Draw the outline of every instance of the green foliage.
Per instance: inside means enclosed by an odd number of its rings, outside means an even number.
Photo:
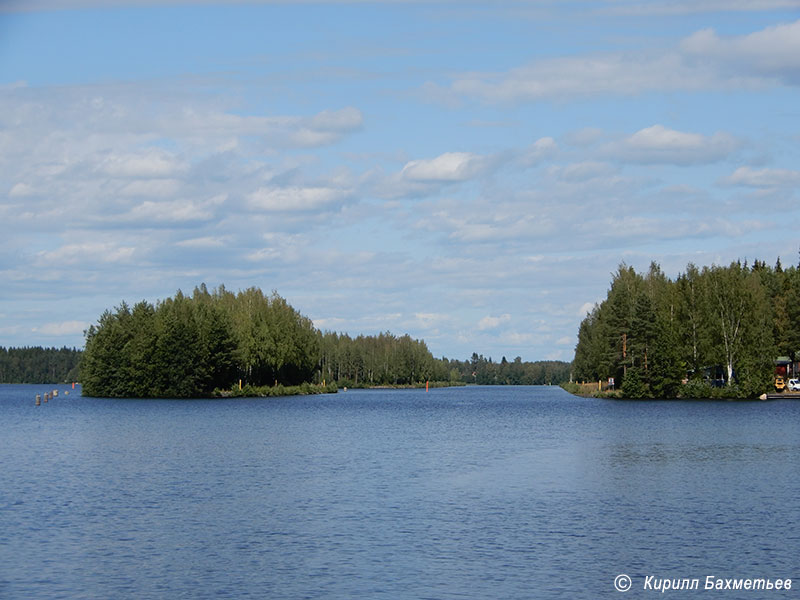
[[[694,378],[682,386],[680,390],[680,397],[688,399],[705,399],[713,397],[713,387],[707,382],[698,378]]]
[[[107,311],[86,331],[86,346],[81,365],[81,379],[85,395],[115,397],[200,397],[218,395],[279,395],[303,392],[314,393],[312,382],[328,392],[342,386],[424,386],[427,382],[495,384],[557,384],[569,379],[570,364],[558,361],[524,362],[519,359],[497,363],[476,354],[468,362],[434,358],[424,341],[388,333],[353,338],[345,334],[320,332],[275,292],[268,296],[255,287],[233,294],[222,286],[210,292],[201,284],[189,297],[178,291],[174,297],[152,304],[142,301],[131,308],[124,302],[113,311]]]
[[[353,338],[345,334],[326,332],[320,335],[320,358],[316,380],[337,381],[340,386],[354,387],[373,386],[395,386],[423,384],[427,381],[448,381],[451,376],[450,369],[441,361],[434,358],[424,341],[413,339],[407,335],[398,337],[388,332],[381,333],[376,336],[360,336]]]
[[[221,287],[212,293],[203,284],[189,297],[179,291],[175,296],[153,305],[141,301],[131,310],[124,301],[115,311],[106,311],[86,333],[86,345],[81,367],[81,379],[85,395],[116,397],[172,397],[179,398],[211,396],[215,389],[230,388],[237,379],[242,379],[250,386],[299,385],[313,378],[318,356],[318,335],[309,320],[298,313],[276,294],[268,296],[253,288],[234,295]]]
[[[649,392],[648,387],[642,379],[640,372],[638,368],[633,367],[628,369],[621,388],[622,394],[625,398],[636,399],[645,398],[649,396]]]
[[[29,347],[17,348],[7,348],[0,346],[0,383],[50,383],[78,381],[78,366],[82,352],[76,349],[64,347],[60,349],[56,348]]]
[[[451,374],[449,378],[453,379],[452,371],[457,371],[461,382],[465,383],[483,385],[557,385],[570,380],[570,363],[559,361],[538,361],[532,362],[522,361],[521,357],[516,357],[513,361],[509,361],[503,356],[499,363],[474,352],[468,361],[441,359],[445,367]]]
[[[691,264],[675,281],[669,280],[654,262],[646,274],[640,274],[623,264],[614,276],[607,297],[581,322],[573,365],[575,379],[595,381],[615,376],[625,397],[638,397],[649,394],[655,397],[754,397],[767,390],[771,382],[775,356],[779,352],[800,360],[800,309],[796,300],[800,299],[800,274],[796,268],[772,268],[757,260],[751,268],[736,261],[727,267],[715,266],[698,268]],[[725,382],[725,390],[711,386],[720,371]]]
[[[215,389],[213,393],[214,397],[273,397],[303,395],[336,393],[338,390],[336,383],[323,385],[306,382],[296,386],[284,386],[280,384],[272,386],[258,386],[246,385],[239,389],[237,385],[233,389],[227,390]]]

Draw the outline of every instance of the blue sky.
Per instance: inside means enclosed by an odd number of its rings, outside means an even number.
[[[4,0],[0,10],[0,345],[83,346],[83,329],[121,301],[156,300],[199,285],[276,290],[320,328],[364,335],[386,331],[424,338],[434,355],[465,359],[474,351],[493,357],[572,360],[578,325],[588,308],[605,297],[613,270],[623,261],[643,270],[654,260],[673,278],[690,262],[700,265],[743,259],[797,263],[800,244],[800,0],[412,2],[176,2],[64,0]]]

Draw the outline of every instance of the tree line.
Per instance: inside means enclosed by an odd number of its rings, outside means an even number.
[[[800,361],[800,270],[796,267],[783,268],[779,258],[774,268],[759,260],[750,265],[736,261],[727,266],[705,266],[701,268],[691,264],[674,280],[667,277],[656,262],[643,275],[623,263],[614,274],[606,299],[595,306],[580,324],[572,371],[576,380],[595,381],[613,378],[625,397],[755,397],[768,390],[772,385],[776,357],[781,354]]]
[[[143,301],[131,306],[126,303],[106,312],[87,330],[80,377],[85,395],[115,397],[196,397],[213,395],[237,387],[240,380],[247,389],[308,384],[342,386],[405,386],[435,382],[493,384],[522,384],[555,383],[568,379],[569,363],[524,363],[519,359],[497,363],[476,354],[469,361],[435,359],[424,341],[386,332],[371,336],[356,336],[319,330],[275,292],[268,296],[255,287],[234,294],[222,286],[210,291],[202,284],[188,296],[179,291],[174,297],[153,304]]]
[[[455,376],[461,381],[481,385],[557,385],[569,381],[571,366],[569,362],[550,360],[529,362],[523,360],[518,356],[509,362],[504,355],[498,363],[474,352],[469,360],[463,361],[442,359],[451,372],[451,379]]]
[[[7,348],[0,346],[0,383],[46,383],[73,382],[79,379],[78,367],[82,352],[74,348],[53,348],[33,347]]]
[[[547,361],[525,362],[518,356],[510,363],[504,356],[499,363],[474,352],[470,359],[462,361],[445,358],[434,358],[424,341],[413,339],[407,335],[399,337],[387,332],[374,336],[360,336],[353,338],[345,334],[325,332],[321,334],[320,367],[322,376],[341,385],[352,386],[395,385],[409,385],[430,380],[440,382],[486,385],[535,385],[558,384],[569,380],[571,363],[560,361]]]

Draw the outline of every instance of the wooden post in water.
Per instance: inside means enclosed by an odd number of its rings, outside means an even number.
[[[49,400],[49,392],[46,392],[44,395],[44,400],[43,398],[44,403],[47,403]]]
[[[35,403],[36,406],[40,406],[41,404],[41,396],[40,394],[36,394]]]

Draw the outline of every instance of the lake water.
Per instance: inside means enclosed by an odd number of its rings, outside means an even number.
[[[555,387],[478,387],[425,390],[377,390],[298,398],[179,401],[90,399],[72,391],[36,408],[33,397],[55,386],[0,386],[0,598],[88,598],[485,599],[656,597],[660,592],[644,588],[647,578],[700,578],[700,591],[673,591],[681,597],[771,598],[800,596],[800,401],[748,402],[626,402],[576,398]],[[707,577],[793,579],[791,592],[719,592],[702,590]],[[616,576],[629,574],[633,587],[625,596],[613,589]]]

